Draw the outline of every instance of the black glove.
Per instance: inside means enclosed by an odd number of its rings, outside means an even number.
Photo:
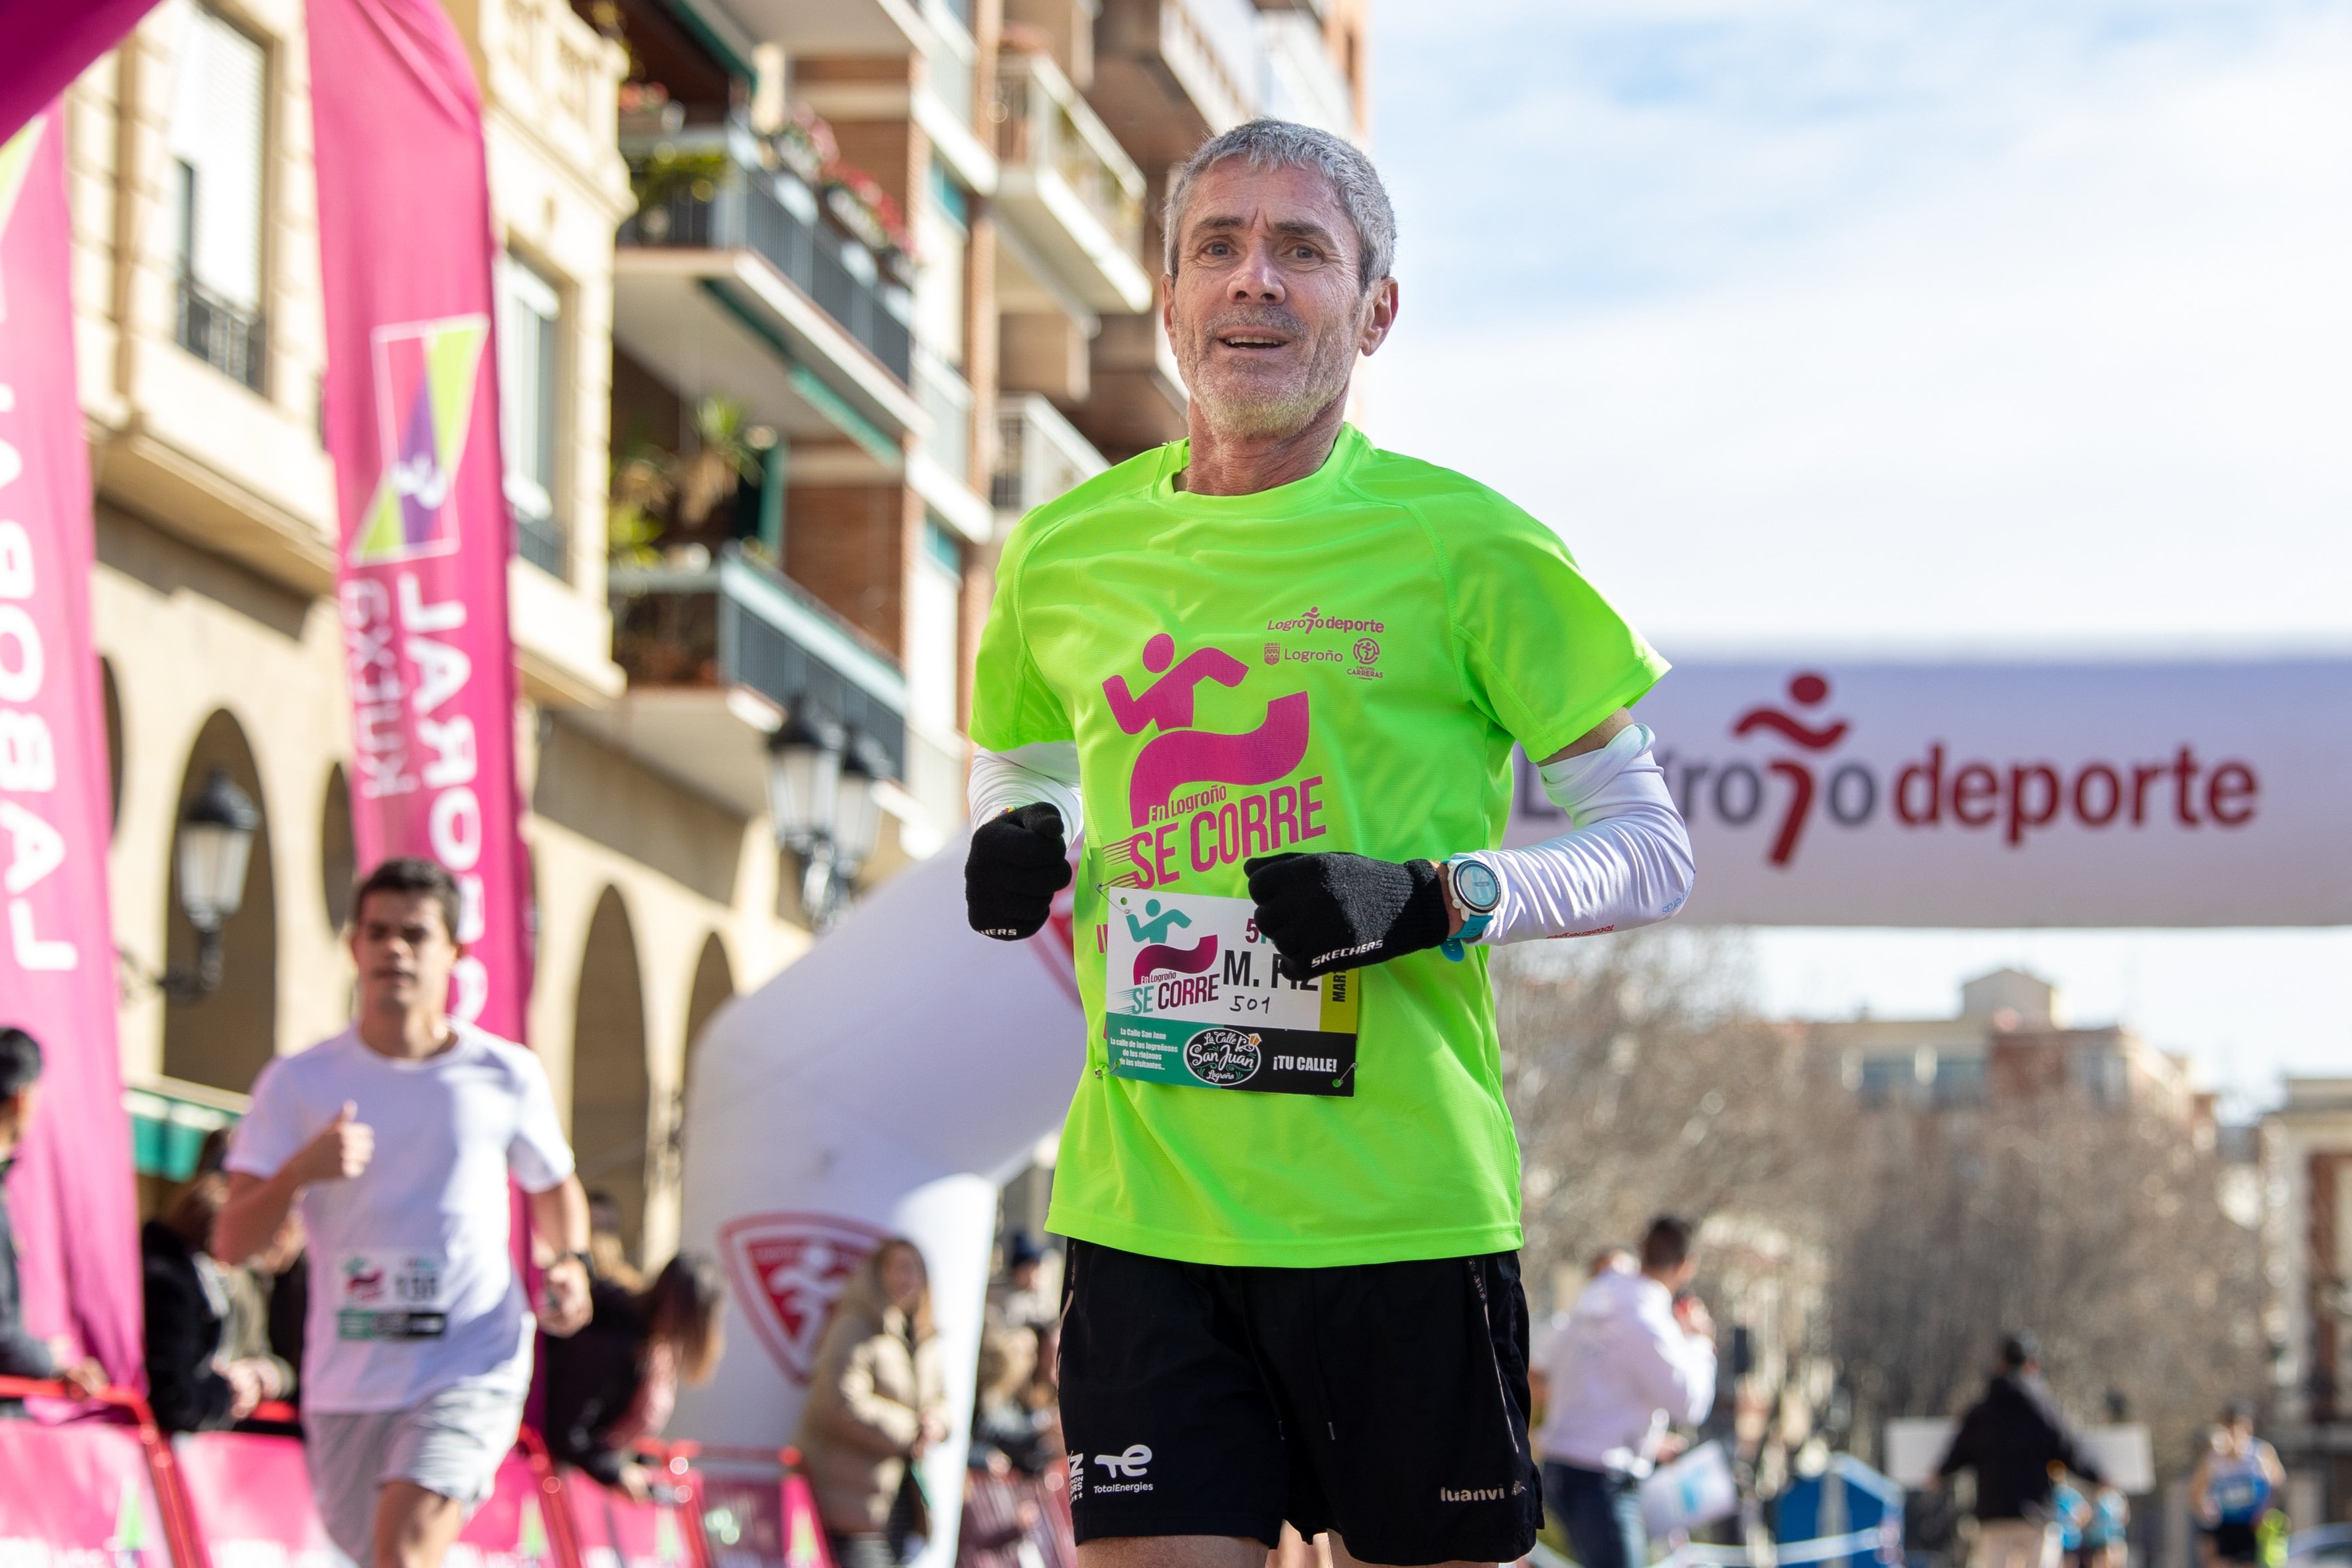
[[[1287,853],[1253,858],[1244,863],[1259,927],[1278,951],[1277,971],[1299,979],[1368,966],[1440,945],[1449,934],[1450,916],[1436,866],[1425,860],[1397,864],[1346,852]]]
[[[969,921],[973,931],[1004,942],[1033,936],[1047,921],[1054,894],[1070,884],[1073,878],[1066,858],[1064,825],[1056,806],[1036,802],[1003,814],[982,825],[972,835],[965,873]]]

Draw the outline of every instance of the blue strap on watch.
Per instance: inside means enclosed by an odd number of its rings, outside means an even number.
[[[1480,940],[1490,924],[1500,900],[1500,883],[1492,868],[1474,857],[1465,855],[1449,860],[1454,901],[1463,910],[1465,917],[1462,928],[1440,945],[1447,959],[1457,963],[1465,960],[1465,944]]]

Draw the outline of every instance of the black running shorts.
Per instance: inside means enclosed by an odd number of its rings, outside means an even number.
[[[1334,1531],[1360,1563],[1398,1565],[1512,1561],[1530,1549],[1540,1521],[1540,1486],[1528,1439],[1528,1318],[1516,1254],[1316,1268],[1190,1265],[1073,1240],[1068,1252],[1059,1382],[1076,1540],[1197,1534],[1253,1538],[1274,1547],[1286,1519],[1307,1536]]]

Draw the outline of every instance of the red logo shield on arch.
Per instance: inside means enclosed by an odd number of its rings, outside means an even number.
[[[803,1386],[810,1383],[818,1342],[834,1304],[860,1264],[886,1239],[887,1234],[866,1224],[835,1215],[790,1212],[741,1216],[720,1226],[719,1247],[738,1300],[765,1349],[788,1377]]]

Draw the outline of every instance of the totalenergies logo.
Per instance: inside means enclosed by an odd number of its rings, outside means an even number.
[[[1801,671],[1788,679],[1782,700],[1747,707],[1728,725],[1734,757],[1701,761],[1668,749],[1659,757],[1677,803],[1687,821],[1744,830],[1762,819],[1771,835],[1764,858],[1776,868],[1791,868],[1812,834],[1864,828],[1882,819],[1900,831],[1982,833],[2010,849],[2024,849],[2036,835],[2067,824],[2092,832],[2240,828],[2255,819],[2262,781],[2252,763],[2235,758],[2209,763],[2185,740],[2161,756],[2078,760],[1970,754],[1943,739],[1929,739],[1906,759],[1890,763],[1852,755],[1844,748],[1858,736],[1854,723],[1836,712],[1832,681],[1819,671]]]

